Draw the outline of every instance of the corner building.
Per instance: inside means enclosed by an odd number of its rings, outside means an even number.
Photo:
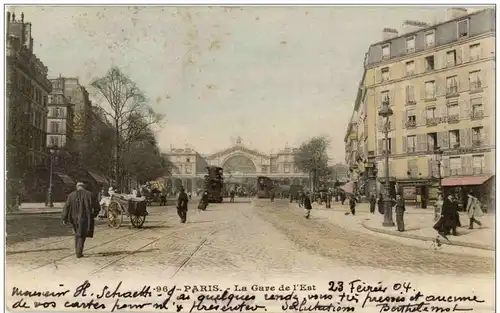
[[[385,165],[384,154],[384,122],[378,114],[383,100],[388,95],[394,115],[389,118],[390,181],[402,189],[406,198],[414,198],[418,194],[422,196],[422,208],[428,200],[436,199],[440,176],[444,190],[452,190],[464,201],[466,190],[473,189],[481,192],[483,202],[491,204],[495,160],[495,10],[488,9],[469,14],[464,9],[453,9],[447,12],[450,17],[446,22],[431,26],[416,22],[404,22],[410,31],[400,36],[394,29],[384,29],[385,40],[370,46],[365,64],[366,75],[364,82],[368,124],[368,152],[378,169],[379,181],[384,182]],[[434,151],[438,146],[443,152],[440,175]]]

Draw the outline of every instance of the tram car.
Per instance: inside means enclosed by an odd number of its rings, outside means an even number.
[[[221,203],[223,200],[224,183],[223,174],[223,169],[220,167],[212,166],[207,167],[207,175],[205,175],[205,184],[204,188],[208,195],[208,199],[209,203]]]
[[[258,178],[257,176],[257,198],[270,198],[271,192],[275,191],[274,190],[274,184],[272,179],[268,177],[263,176],[259,176]]]

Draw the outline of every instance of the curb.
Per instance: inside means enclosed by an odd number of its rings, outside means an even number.
[[[379,229],[369,226],[364,222],[362,222],[362,226],[366,229],[374,232],[379,233],[385,234],[397,237],[401,237],[418,240],[431,242],[435,240],[435,238],[431,238],[429,237],[411,234],[407,234],[403,232],[401,233],[396,233],[392,231],[385,230]],[[453,242],[442,241],[443,244],[450,245],[472,248],[491,251],[495,251],[497,250],[493,247],[485,245],[469,243],[457,241]]]
[[[39,215],[54,214],[58,214],[62,213],[62,209],[58,211],[42,211],[36,212],[38,211],[26,212],[19,211],[13,212],[7,212],[6,214],[7,216],[11,216],[30,215]]]

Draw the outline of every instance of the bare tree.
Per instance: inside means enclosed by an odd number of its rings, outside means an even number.
[[[91,84],[104,98],[108,106],[99,105],[103,112],[113,125],[115,129],[115,145],[114,158],[115,182],[120,189],[121,179],[121,161],[120,156],[129,143],[137,138],[152,125],[160,122],[164,118],[155,112],[148,104],[148,100],[137,84],[117,67],[112,67],[104,76],[93,80]],[[142,123],[133,123],[137,118],[141,119]]]
[[[306,142],[302,143],[294,157],[294,163],[299,169],[310,174],[311,176],[311,185],[313,190],[319,177],[329,176],[330,171],[328,164],[328,159],[327,150],[329,146],[329,141],[327,137],[323,136],[319,136],[313,138]]]

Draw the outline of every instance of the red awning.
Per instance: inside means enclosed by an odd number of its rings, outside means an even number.
[[[450,177],[442,179],[441,184],[443,186],[456,186],[477,185],[481,185],[485,183],[486,181],[492,177],[492,175],[488,176],[481,176],[459,177]]]

